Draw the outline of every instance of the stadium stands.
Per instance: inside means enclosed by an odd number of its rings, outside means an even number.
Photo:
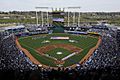
[[[101,33],[102,41],[99,47],[95,51],[88,61],[82,64],[80,64],[75,68],[74,69],[70,68],[69,67],[65,68],[62,67],[57,69],[49,68],[39,67],[31,62],[22,51],[21,51],[17,48],[15,43],[15,39],[14,35],[5,35],[5,34],[1,32],[0,35],[0,79],[19,80],[120,80],[120,30],[114,30],[110,29],[106,30],[101,30],[97,29],[96,31],[100,33]]]

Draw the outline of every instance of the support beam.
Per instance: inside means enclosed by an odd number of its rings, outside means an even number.
[[[37,9],[36,12],[36,24],[38,27],[38,18]]]
[[[49,19],[48,10],[47,13],[47,25],[49,28]]]
[[[44,24],[43,13],[41,10],[41,14],[42,26],[42,28]]]
[[[75,24],[75,20],[76,16],[75,17],[75,12],[73,12],[73,26]]]
[[[80,27],[80,13],[79,11],[78,22],[78,27]]]
[[[67,20],[68,24],[68,28],[69,26],[69,22],[70,24],[69,17],[69,10],[68,12],[68,22]]]

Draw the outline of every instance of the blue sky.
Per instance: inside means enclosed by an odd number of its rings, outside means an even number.
[[[106,12],[113,11],[111,12],[116,11],[120,11],[120,0],[0,0],[0,11],[7,11],[20,10],[24,11],[25,10],[35,10],[36,5],[37,6],[41,6],[56,7],[64,7],[73,6],[71,7],[76,6],[81,6],[81,7],[80,11],[85,12],[90,11],[88,12],[94,11],[98,11],[102,12],[104,11]]]

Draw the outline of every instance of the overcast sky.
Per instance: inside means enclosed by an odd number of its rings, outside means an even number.
[[[92,11],[90,12],[94,11],[98,11],[102,12],[104,11],[108,12],[110,11],[114,12],[115,11],[119,11],[120,13],[120,0],[0,0],[0,11],[9,11],[20,10],[18,11],[23,10],[21,11],[28,10],[35,10],[36,5],[37,6],[42,7],[40,6],[46,7],[44,6],[51,7],[69,7],[80,6],[81,8],[81,10],[79,10],[83,12],[84,10],[85,12],[88,11]]]

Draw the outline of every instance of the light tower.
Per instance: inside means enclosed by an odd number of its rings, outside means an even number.
[[[51,9],[51,7],[35,7],[36,11],[36,21],[37,27],[39,22],[38,19],[37,9],[41,10],[41,14],[42,26],[43,28],[44,22],[44,18],[42,10],[45,9],[47,10],[47,26],[49,26],[49,20],[48,9]]]
[[[79,14],[78,19],[78,26],[80,26],[80,8],[82,7],[65,7],[66,9],[71,10],[77,10],[78,14]],[[69,15],[70,17],[70,12],[68,10],[68,15],[67,16],[68,18],[67,21],[68,19],[67,23],[68,21],[67,25],[70,26],[70,22]],[[73,12],[73,24],[74,26],[75,22],[76,17],[75,12]]]
[[[37,9],[41,10],[41,18],[42,24],[41,22],[43,28],[44,22],[44,16],[42,10],[45,10],[46,8],[47,12],[47,26],[49,26],[49,14],[48,13],[50,8],[53,12],[55,8],[57,11],[57,8],[49,7],[35,7],[36,9],[36,23],[38,27],[39,21],[37,11]],[[67,13],[68,11],[67,18],[67,26],[70,26],[70,12],[75,11],[78,12],[78,16],[77,25],[80,26],[80,8],[82,7],[63,7],[63,11],[67,9],[68,10]],[[73,20],[72,18],[73,26],[75,24],[76,16],[75,12],[73,12],[73,17],[72,15]],[[62,9],[60,8],[59,8],[60,10]],[[76,10],[77,10],[78,11],[76,11]]]

